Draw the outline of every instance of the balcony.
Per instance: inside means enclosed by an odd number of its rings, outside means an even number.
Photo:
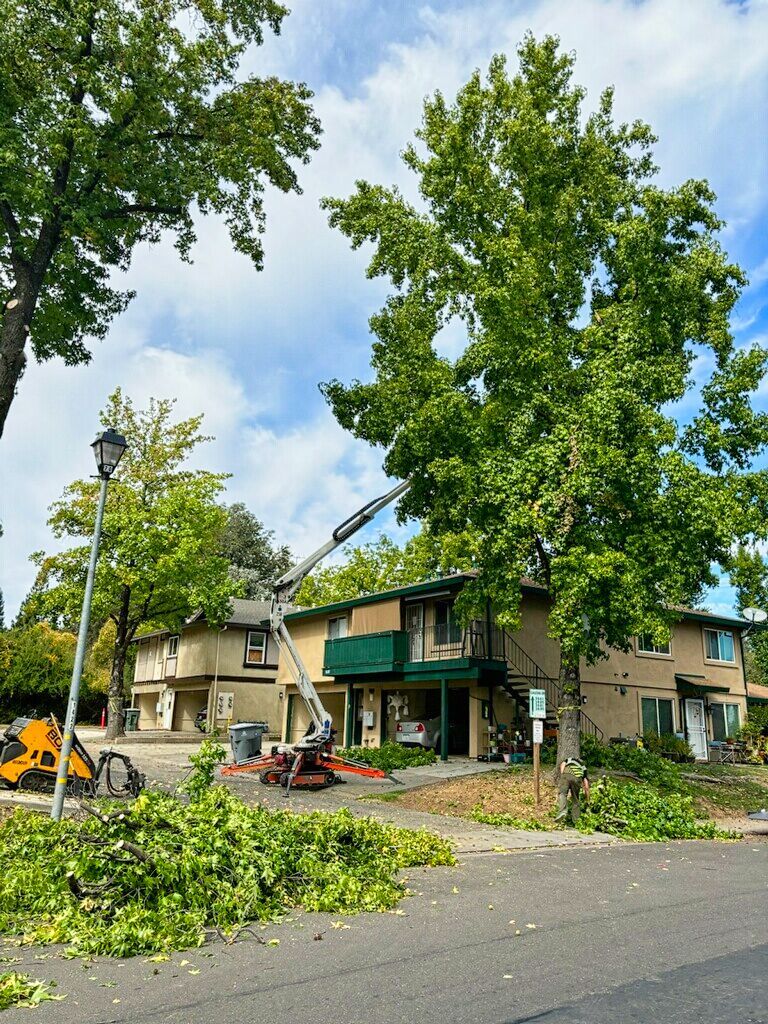
[[[505,660],[501,642],[496,642],[497,632],[494,626],[489,629],[485,622],[475,621],[466,628],[452,623],[441,624],[404,631],[391,631],[327,640],[325,646],[323,674],[327,676],[342,676],[368,674],[402,673],[408,665],[460,661],[469,664],[469,660],[498,662]]]
[[[326,640],[325,645],[323,675],[330,676],[402,671],[403,664],[407,661],[408,647],[408,634],[404,631],[386,631],[383,632]]]

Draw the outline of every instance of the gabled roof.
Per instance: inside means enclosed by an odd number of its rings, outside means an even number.
[[[230,606],[230,614],[224,621],[225,625],[251,628],[268,625],[271,601],[257,601],[238,598],[232,598]],[[202,610],[198,610],[183,623],[182,630],[197,623],[205,622],[205,616]],[[165,636],[170,635],[171,631],[167,629],[137,635],[133,642],[159,636]]]
[[[257,601],[238,598],[232,598],[231,603],[231,613],[225,621],[226,625],[247,626],[254,626],[263,625],[269,618],[271,602],[263,600]],[[186,621],[185,625],[190,625],[196,622],[205,621],[205,615],[201,609]]]

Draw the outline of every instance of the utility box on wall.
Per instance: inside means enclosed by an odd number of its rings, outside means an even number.
[[[376,723],[376,712],[373,710],[364,710],[362,715],[363,725],[367,728],[374,728]]]

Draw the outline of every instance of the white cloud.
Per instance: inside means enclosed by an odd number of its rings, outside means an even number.
[[[357,41],[343,36],[345,22],[360,15],[361,0],[296,0],[281,37],[248,58],[254,68],[310,80],[324,128],[321,150],[301,172],[302,197],[267,193],[266,266],[261,274],[231,248],[225,227],[214,218],[201,222],[193,266],[180,263],[169,241],[137,253],[127,281],[139,294],[88,367],[30,366],[0,445],[1,476],[0,515],[5,526],[1,580],[11,612],[32,581],[27,553],[50,542],[44,523],[46,507],[69,480],[90,470],[88,444],[106,395],[119,382],[136,398],[177,394],[180,414],[206,411],[206,426],[218,439],[204,458],[215,468],[233,472],[227,498],[245,500],[298,552],[307,552],[339,520],[385,487],[378,454],[347,437],[333,422],[316,392],[317,380],[365,374],[369,356],[367,317],[379,305],[386,286],[365,280],[366,252],[351,253],[345,238],[329,230],[317,203],[322,195],[349,195],[357,178],[401,185],[412,197],[415,186],[398,155],[419,122],[423,97],[440,87],[450,99],[475,67],[485,69],[492,52],[505,51],[513,65],[515,48],[526,30],[559,33],[564,47],[577,51],[576,80],[587,86],[590,110],[605,84],[615,84],[617,116],[649,120],[660,136],[657,154],[665,184],[706,175],[720,194],[719,210],[732,222],[725,240],[735,247],[767,206],[768,154],[763,123],[768,91],[768,3],[735,4],[720,0],[527,0],[477,0],[445,10],[422,6],[414,35],[377,51],[382,56],[353,82],[312,80],[304,66],[316,69]],[[441,351],[454,355],[461,333],[452,325],[441,340]],[[761,258],[752,278],[762,280]]]

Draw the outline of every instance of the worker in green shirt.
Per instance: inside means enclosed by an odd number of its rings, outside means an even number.
[[[559,769],[558,794],[558,811],[555,820],[563,820],[568,814],[568,794],[572,797],[570,808],[571,822],[576,825],[580,815],[580,793],[583,788],[587,802],[589,798],[590,785],[586,765],[577,758],[569,758],[560,763]]]

